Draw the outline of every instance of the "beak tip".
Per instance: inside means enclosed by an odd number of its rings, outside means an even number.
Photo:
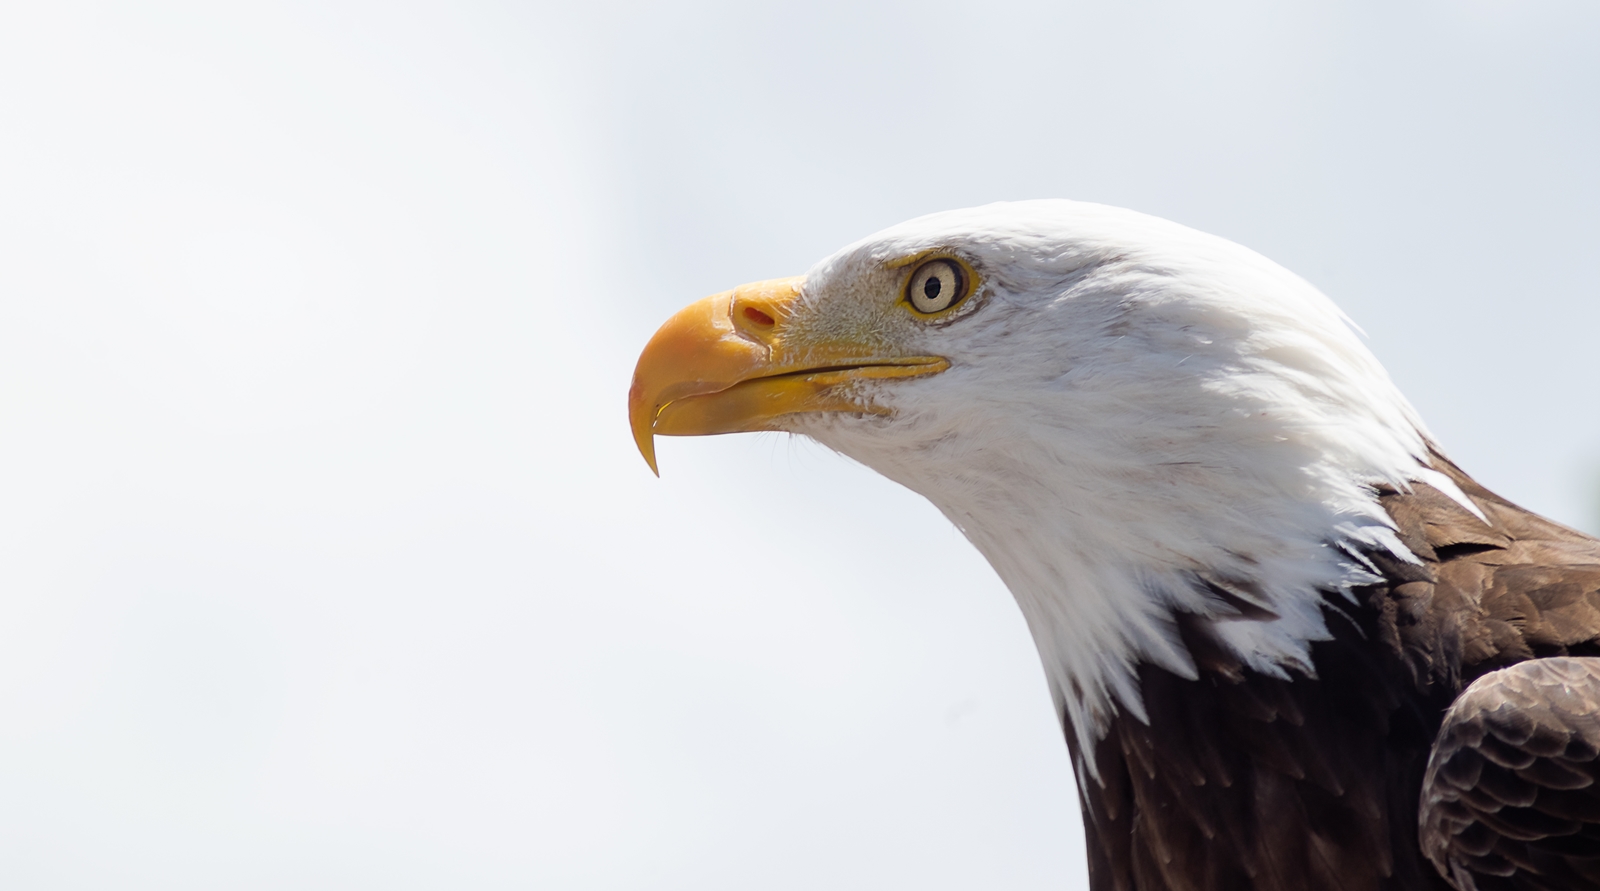
[[[660,474],[654,447],[654,424],[640,417],[638,413],[634,412],[631,421],[633,435],[636,446],[652,473],[659,479]]]
[[[659,412],[659,406],[653,411],[648,408],[654,404],[654,400],[645,395],[645,388],[640,378],[640,373],[637,369],[629,393],[629,424],[635,444],[650,470],[658,479],[660,475],[654,447],[654,425],[655,417]]]

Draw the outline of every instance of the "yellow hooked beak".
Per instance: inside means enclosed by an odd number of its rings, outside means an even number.
[[[882,348],[841,338],[797,337],[790,324],[804,277],[795,277],[748,284],[698,301],[673,316],[654,335],[639,358],[629,395],[630,424],[636,444],[652,470],[657,473],[653,435],[701,435],[777,429],[776,418],[797,413],[822,412],[883,413],[887,411],[849,392],[848,384],[861,380],[910,377],[940,372],[950,367],[946,359],[926,356],[882,357]]]

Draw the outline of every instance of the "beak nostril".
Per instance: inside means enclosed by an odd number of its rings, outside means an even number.
[[[775,325],[775,321],[773,317],[755,307],[747,306],[743,310],[744,317],[750,321],[763,326],[771,326]]]

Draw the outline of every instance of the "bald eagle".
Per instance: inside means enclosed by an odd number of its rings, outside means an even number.
[[[748,284],[694,303],[665,323],[640,355],[629,399],[633,437],[654,470],[654,436],[773,430],[805,435],[924,495],[969,538],[1013,593],[1036,643],[1077,776],[1093,889],[1461,889],[1600,889],[1600,541],[1524,510],[1480,486],[1449,459],[1338,309],[1312,285],[1247,248],[1160,219],[1086,202],[1031,201],[940,213],[906,222],[843,249],[799,277]]]

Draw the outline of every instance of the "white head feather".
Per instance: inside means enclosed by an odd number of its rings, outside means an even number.
[[[1254,670],[1281,677],[1313,673],[1309,643],[1330,637],[1322,614],[1326,595],[1376,580],[1353,551],[1383,549],[1410,561],[1373,489],[1425,480],[1476,510],[1450,482],[1426,466],[1427,435],[1417,415],[1336,307],[1310,284],[1247,248],[1167,221],[1112,207],[1065,201],[1034,201],[931,214],[874,235],[817,264],[807,276],[801,307],[817,314],[840,302],[866,299],[885,263],[935,248],[966,258],[983,280],[964,313],[895,336],[901,349],[950,358],[951,370],[923,378],[875,385],[870,396],[894,411],[890,419],[833,414],[795,415],[790,426],[930,499],[988,559],[1020,604],[1041,655],[1058,708],[1066,712],[1086,758],[1117,709],[1146,720],[1135,667],[1145,661],[1192,679],[1197,669],[1176,632],[1176,610],[1212,618],[1212,634]],[[1249,621],[1204,587],[1205,580],[1259,603],[1277,618]]]

